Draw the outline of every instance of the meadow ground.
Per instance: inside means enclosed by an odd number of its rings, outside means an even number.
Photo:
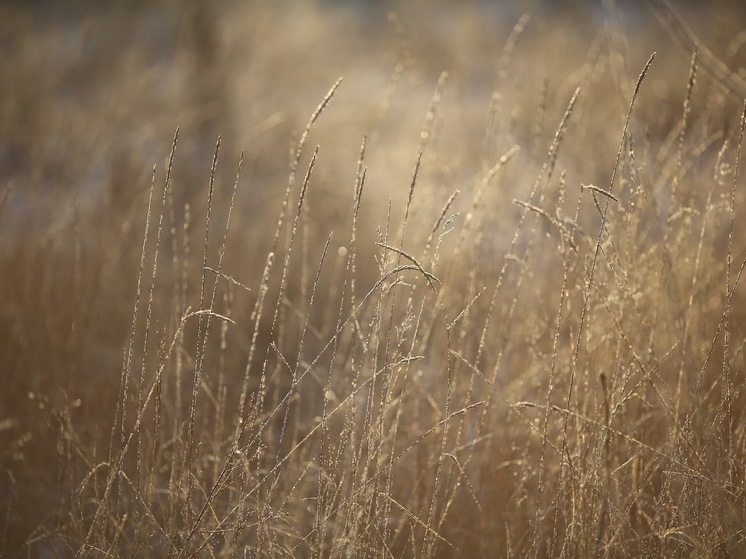
[[[425,1],[161,2],[127,3],[0,3],[0,555],[6,557],[742,557],[746,554],[746,299],[741,275],[746,262],[743,151],[746,45],[746,15],[737,3],[637,3]]]

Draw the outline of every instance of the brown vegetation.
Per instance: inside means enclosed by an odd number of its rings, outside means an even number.
[[[343,2],[186,4],[166,1],[100,8],[11,3],[0,7],[0,555],[40,557],[741,557],[746,551],[745,307],[744,292],[743,94],[736,70],[745,59],[739,10],[726,7],[705,14],[657,1],[619,13],[612,2],[546,10],[537,3]]]

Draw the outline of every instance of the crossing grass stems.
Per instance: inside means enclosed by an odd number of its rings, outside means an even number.
[[[202,195],[185,197],[177,173],[184,130],[176,130],[165,163],[154,166],[148,187],[129,209],[110,205],[100,219],[133,228],[116,243],[110,230],[99,249],[85,239],[102,227],[79,216],[38,244],[5,234],[0,250],[3,266],[2,361],[6,385],[0,416],[2,491],[1,548],[30,556],[91,557],[739,557],[746,549],[744,374],[743,235],[742,150],[745,113],[730,88],[700,73],[701,51],[693,45],[688,75],[667,76],[652,55],[642,64],[613,41],[593,46],[568,93],[551,78],[537,100],[515,99],[507,94],[506,78],[521,56],[521,37],[532,21],[524,15],[504,42],[495,88],[480,131],[467,141],[476,161],[449,157],[450,114],[459,110],[450,73],[435,78],[430,104],[419,107],[425,123],[412,139],[409,181],[386,191],[377,158],[389,155],[379,129],[361,135],[357,161],[336,160],[334,137],[315,132],[345,99],[348,79],[334,82],[292,144],[282,196],[262,201],[261,215],[238,211],[252,180],[251,154],[224,155],[226,139],[217,139]],[[683,92],[678,112],[663,132],[652,129],[648,91],[657,73]],[[336,223],[321,219],[323,167],[334,164],[347,181],[334,194],[347,215]],[[385,104],[397,103],[396,85],[417,64],[402,21],[392,16],[401,57],[384,93]],[[99,359],[93,340],[103,312],[114,322],[121,364]],[[610,115],[600,135],[584,135],[594,118],[601,86]],[[9,220],[20,186],[9,184],[0,196],[0,219]]]

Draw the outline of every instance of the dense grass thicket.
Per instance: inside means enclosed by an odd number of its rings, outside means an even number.
[[[0,9],[0,557],[746,557],[746,346],[744,114],[745,13],[737,5],[645,3],[440,2],[160,2],[59,5],[5,1]]]

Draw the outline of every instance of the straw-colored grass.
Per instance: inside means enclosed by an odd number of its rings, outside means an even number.
[[[0,556],[46,557],[740,557],[746,553],[744,299],[744,89],[736,68],[744,59],[737,7],[706,15],[652,0],[643,9],[618,12],[611,1],[596,10],[477,3],[227,3],[219,10],[206,2],[65,10],[14,3],[0,6],[4,47],[0,53],[0,413]]]

